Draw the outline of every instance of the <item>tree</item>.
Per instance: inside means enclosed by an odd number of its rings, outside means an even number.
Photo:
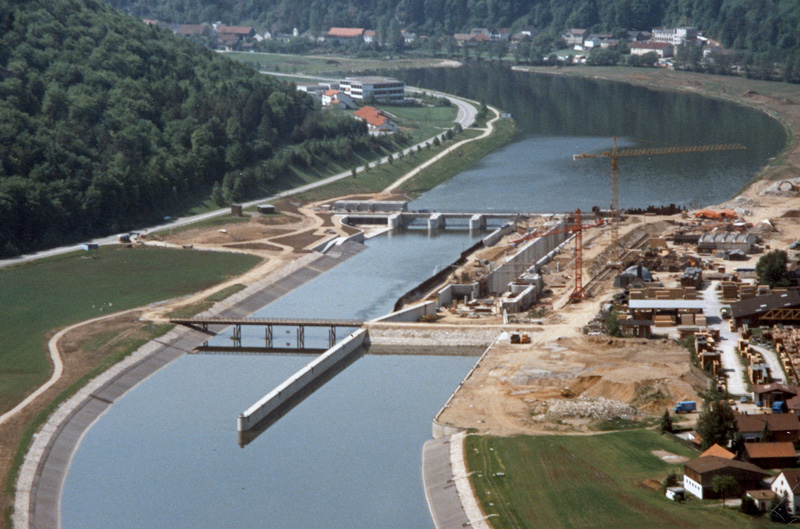
[[[713,477],[712,481],[712,485],[714,492],[722,495],[723,501],[723,506],[725,506],[726,495],[737,486],[737,482],[732,476],[726,475],[718,475]]]
[[[623,335],[619,321],[618,315],[616,311],[610,311],[606,316],[604,321],[605,329],[609,336],[616,337],[620,337]]]
[[[749,496],[746,493],[742,495],[741,501],[741,505],[740,509],[742,513],[752,516],[759,515],[759,510],[754,499]]]
[[[670,487],[677,486],[678,482],[678,478],[677,474],[673,471],[668,474],[661,484],[662,490],[665,490]]]
[[[762,284],[767,284],[771,287],[782,287],[790,285],[787,272],[787,265],[788,257],[786,251],[782,250],[773,250],[760,258],[756,265],[756,270],[759,280]]]
[[[673,423],[668,410],[665,410],[661,418],[660,425],[660,431],[663,435],[663,433],[671,433],[673,430]]]
[[[772,522],[781,523],[785,524],[790,522],[792,518],[788,511],[787,500],[784,496],[776,495],[771,501],[768,509],[769,517]]]
[[[703,409],[697,421],[697,432],[702,438],[702,449],[704,450],[716,443],[727,447],[732,441],[736,432],[736,427],[733,412],[730,406],[712,383],[712,387],[703,395],[704,400]]]

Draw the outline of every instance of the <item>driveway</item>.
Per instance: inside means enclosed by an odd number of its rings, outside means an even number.
[[[749,395],[744,381],[746,374],[743,364],[736,350],[739,337],[738,333],[731,331],[728,322],[722,319],[721,314],[722,303],[718,296],[720,281],[712,281],[711,285],[703,291],[703,298],[705,302],[705,311],[708,327],[714,329],[720,329],[720,339],[719,348],[722,353],[721,358],[723,371],[726,373],[728,392],[733,395]]]

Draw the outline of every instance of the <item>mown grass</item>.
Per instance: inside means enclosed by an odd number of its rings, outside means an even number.
[[[454,153],[442,160],[438,161],[422,171],[402,186],[400,190],[414,194],[419,194],[431,189],[461,172],[468,169],[474,165],[482,158],[498,148],[512,141],[516,133],[516,126],[513,120],[503,118],[494,123],[495,130],[490,136],[481,140],[475,141],[461,147]],[[463,133],[479,135],[478,131],[469,130]],[[468,137],[460,134],[457,138]]]
[[[466,446],[467,463],[470,471],[478,471],[470,477],[477,496],[486,514],[498,514],[490,518],[493,529],[520,528],[598,528],[619,527],[654,528],[673,527],[705,529],[712,527],[766,527],[771,525],[768,521],[747,516],[736,510],[693,499],[678,504],[667,499],[662,491],[644,487],[644,481],[651,478],[660,482],[671,472],[682,475],[683,465],[668,463],[652,454],[652,450],[664,450],[691,458],[698,456],[695,451],[651,430],[632,430],[592,436],[545,436],[502,438],[479,436],[468,436]]]
[[[450,140],[444,142],[438,147],[423,148],[415,152],[396,159],[390,164],[386,163],[376,167],[371,167],[365,172],[360,172],[354,177],[349,177],[298,195],[299,199],[306,202],[311,202],[360,193],[375,193],[383,190],[404,175],[419,165],[429,160],[446,148],[460,141],[474,137],[481,134],[477,131],[465,131]],[[457,156],[452,154],[448,159]]]
[[[47,333],[55,329],[84,320],[195,292],[242,273],[261,261],[257,257],[239,254],[146,248],[129,249],[112,245],[89,253],[77,252],[0,270],[0,317],[0,342],[3,346],[0,356],[0,413],[6,411],[48,378],[51,369],[46,352]]]
[[[241,217],[228,214],[229,215],[222,215],[206,219],[189,224],[157,231],[151,232],[151,235],[157,235],[174,234],[196,229],[212,227],[240,223],[249,222],[250,218],[249,216],[243,216]],[[219,205],[214,208],[219,210]]]
[[[221,301],[246,288],[246,286],[241,284],[235,284],[219,291],[205,298],[203,301],[185,306],[168,313],[166,317],[173,318],[187,318],[192,317],[212,307],[216,302]]]

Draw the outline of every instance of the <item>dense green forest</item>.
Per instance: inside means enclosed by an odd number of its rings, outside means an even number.
[[[239,200],[271,188],[276,179],[286,178],[288,164],[308,165],[320,157],[346,161],[355,150],[376,148],[362,123],[342,117],[325,116],[315,109],[312,99],[292,85],[256,74],[249,68],[204,49],[164,29],[148,26],[98,0],[0,0],[0,256],[61,244],[83,237],[124,230],[175,212],[213,193],[220,200]]]
[[[577,0],[570,2],[559,0],[227,0],[107,0],[112,4],[137,16],[156,18],[169,22],[190,23],[221,21],[228,23],[254,23],[272,31],[291,31],[294,27],[300,30],[325,31],[332,26],[375,28],[388,27],[394,19],[408,29],[430,35],[468,31],[472,27],[510,27],[516,29],[527,26],[542,30],[542,36],[552,38],[568,27],[589,28],[596,31],[649,30],[655,27],[683,25],[695,25],[707,36],[721,40],[726,46],[757,52],[775,51],[779,55],[800,46],[800,2],[792,0]]]

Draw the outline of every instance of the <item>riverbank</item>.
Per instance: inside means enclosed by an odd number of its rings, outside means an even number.
[[[538,74],[580,77],[631,84],[661,91],[676,91],[692,93],[749,107],[763,112],[781,123],[787,134],[787,143],[782,153],[755,177],[753,184],[760,180],[780,180],[800,177],[800,85],[785,83],[754,80],[738,77],[676,71],[660,68],[594,67],[586,66],[562,68],[515,66],[512,70]],[[752,185],[743,191],[747,194],[760,191],[763,185]]]

